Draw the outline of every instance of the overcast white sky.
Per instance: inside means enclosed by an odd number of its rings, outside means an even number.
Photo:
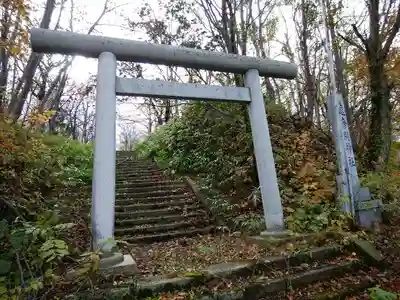
[[[114,0],[114,2],[119,8],[113,12],[107,14],[101,21],[101,26],[97,26],[98,34],[100,35],[139,40],[145,40],[147,37],[139,32],[133,32],[123,27],[126,27],[126,15],[131,18],[137,15],[137,11],[143,4],[146,0]],[[89,59],[81,57],[77,57],[74,62],[70,74],[71,78],[78,82],[85,82],[91,74],[95,74],[97,69],[97,59]],[[86,12],[85,22],[78,21],[74,31],[85,32],[79,29],[83,27],[86,28],[91,25],[101,12],[104,1],[100,2],[99,0],[98,5],[94,5],[93,0],[79,0],[79,9]],[[132,102],[122,104],[120,103],[117,108],[119,114],[129,119],[138,119],[143,118],[132,103]],[[283,12],[290,23],[291,19],[290,10],[284,10]],[[280,47],[275,49],[271,49],[271,55],[276,56],[279,52]],[[157,0],[149,0],[148,2],[154,7],[158,7]],[[281,26],[278,34],[283,34],[286,30],[284,26]],[[136,125],[136,128],[140,131],[145,131],[144,126]],[[156,13],[161,11],[155,9]],[[119,130],[117,125],[117,136]],[[278,59],[284,59],[282,56]],[[157,74],[156,68],[154,74]]]
[[[146,36],[138,32],[133,32],[123,28],[126,26],[126,17],[135,18],[139,9],[146,0],[112,0],[118,7],[115,11],[108,13],[102,20],[97,28],[97,34],[119,38],[125,38],[139,40],[145,40]],[[100,14],[103,8],[104,0],[75,0],[75,4],[84,15],[76,13],[74,24],[74,31],[85,33],[89,27]],[[97,59],[88,59],[81,57],[77,57],[74,62],[70,74],[71,78],[78,82],[84,82],[88,79],[90,75],[95,74],[97,70]],[[120,114],[130,119],[141,118],[140,114],[131,102],[123,104],[118,104],[117,109]],[[292,13],[290,8],[279,11],[285,16],[289,30],[289,34],[294,36],[294,30],[290,30],[293,28]],[[280,51],[281,46],[272,46],[270,50],[271,58],[285,60],[285,58],[277,56]],[[283,24],[279,24],[277,36],[283,36],[286,32],[286,28]],[[154,7],[158,6],[157,0],[147,0]],[[141,131],[145,128],[139,125],[137,129]],[[157,12],[161,13],[160,9],[153,9]],[[43,0],[36,0],[37,1],[43,4]],[[117,125],[117,136],[119,133],[119,129]],[[157,69],[151,73],[156,74]]]
[[[124,16],[132,16],[136,14],[137,8],[141,7],[144,1],[142,0],[114,0],[114,3],[119,7],[115,10],[105,15],[97,28],[98,32],[95,34],[119,38],[125,38],[139,40],[144,40],[145,36],[137,32],[133,32],[126,29],[126,20]],[[78,82],[86,82],[90,75],[97,73],[97,59],[89,59],[82,57],[77,57],[71,67],[70,76]],[[89,25],[84,25],[87,29],[102,12],[104,0],[97,0],[98,5],[94,5],[94,0],[79,0],[79,7],[86,12],[86,23]],[[142,119],[143,117],[137,110],[137,108],[130,102],[125,103],[118,103],[117,108],[118,114],[130,119]],[[145,128],[139,124],[135,124],[135,126],[139,132],[145,131]],[[122,120],[117,120],[117,141],[120,131],[119,124]],[[154,2],[154,0],[149,0]]]

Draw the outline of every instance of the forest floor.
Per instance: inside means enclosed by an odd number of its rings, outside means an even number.
[[[213,234],[201,235],[191,237],[184,237],[163,242],[158,242],[134,247],[130,247],[129,252],[134,256],[139,269],[142,273],[142,276],[164,276],[173,277],[186,272],[195,272],[203,270],[210,265],[228,262],[248,260],[257,260],[269,256],[288,256],[296,252],[306,251],[314,247],[331,245],[337,241],[333,238],[328,238],[324,235],[316,235],[312,240],[296,241],[295,246],[289,242],[274,246],[267,249],[251,241],[251,237],[247,235],[232,235],[228,233],[217,233]]]
[[[378,278],[381,287],[387,290],[395,292],[400,293],[400,222],[397,222],[391,225],[382,225],[379,232],[374,235],[374,243],[378,250],[380,250],[383,255],[388,263],[390,267],[386,273]]]
[[[294,252],[305,250],[319,245],[320,241],[308,242],[299,242],[294,246],[290,244],[285,244],[268,250],[250,242],[246,236],[234,236],[224,233],[214,235],[210,234],[194,237],[177,239],[170,241],[154,243],[136,248],[131,248],[144,278],[151,278],[155,276],[175,277],[190,273],[195,273],[212,264],[250,259],[258,259],[266,256],[281,255],[287,255]],[[368,278],[373,279],[382,288],[393,293],[400,293],[400,234],[399,225],[382,225],[380,231],[370,236],[376,246],[382,253],[390,267],[385,271],[372,268],[367,271],[358,270],[358,273],[310,285],[303,288],[277,295],[277,299],[312,299],[313,295],[324,293],[333,293],[342,291],[344,286],[351,282],[355,283]],[[247,284],[243,280],[225,280],[212,283],[206,288],[213,291],[231,290]],[[202,291],[196,289],[195,290],[176,293],[168,293],[161,295],[161,299],[188,299],[187,294]],[[349,296],[347,300],[370,299],[366,290],[357,295]],[[354,260],[358,259],[355,254],[350,254],[345,260]],[[327,245],[336,241],[325,240],[323,244]]]

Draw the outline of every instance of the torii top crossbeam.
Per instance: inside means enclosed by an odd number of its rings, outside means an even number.
[[[111,52],[116,56],[117,60],[124,61],[148,63],[184,67],[242,74],[251,69],[257,69],[260,75],[277,78],[294,79],[297,74],[297,66],[291,63],[267,59],[216,52],[207,51],[189,48],[165,45],[115,38],[93,35],[79,34],[70,32],[49,30],[47,29],[35,28],[31,30],[31,46],[34,52],[73,55],[80,55],[85,57],[98,58],[102,52]]]

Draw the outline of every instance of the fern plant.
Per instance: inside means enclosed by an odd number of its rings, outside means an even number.
[[[395,294],[380,288],[381,287],[373,287],[375,288],[370,288],[368,291],[369,296],[371,299],[372,300],[397,300],[400,295],[400,294]]]

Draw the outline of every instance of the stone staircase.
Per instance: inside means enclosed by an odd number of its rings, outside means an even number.
[[[174,273],[159,276],[137,277],[133,283],[122,285],[114,290],[104,289],[97,299],[111,298],[116,300],[116,295],[128,295],[133,299],[177,299],[188,300],[192,299],[205,300],[225,299],[230,300],[331,300],[370,299],[365,297],[367,289],[378,285],[387,267],[387,263],[381,253],[374,248],[368,241],[355,239],[347,240],[348,236],[332,233],[315,233],[317,234],[304,235],[282,238],[275,238],[256,236],[249,239],[250,244],[265,245],[268,251],[265,256],[252,259],[235,260],[211,264],[204,268],[192,269],[188,272]],[[280,252],[292,243],[296,245],[290,250]]]
[[[213,228],[209,214],[197,200],[190,188],[184,181],[168,178],[153,162],[137,160],[132,152],[124,151],[117,151],[116,179],[115,230],[116,237],[130,243],[145,243],[210,232]]]

